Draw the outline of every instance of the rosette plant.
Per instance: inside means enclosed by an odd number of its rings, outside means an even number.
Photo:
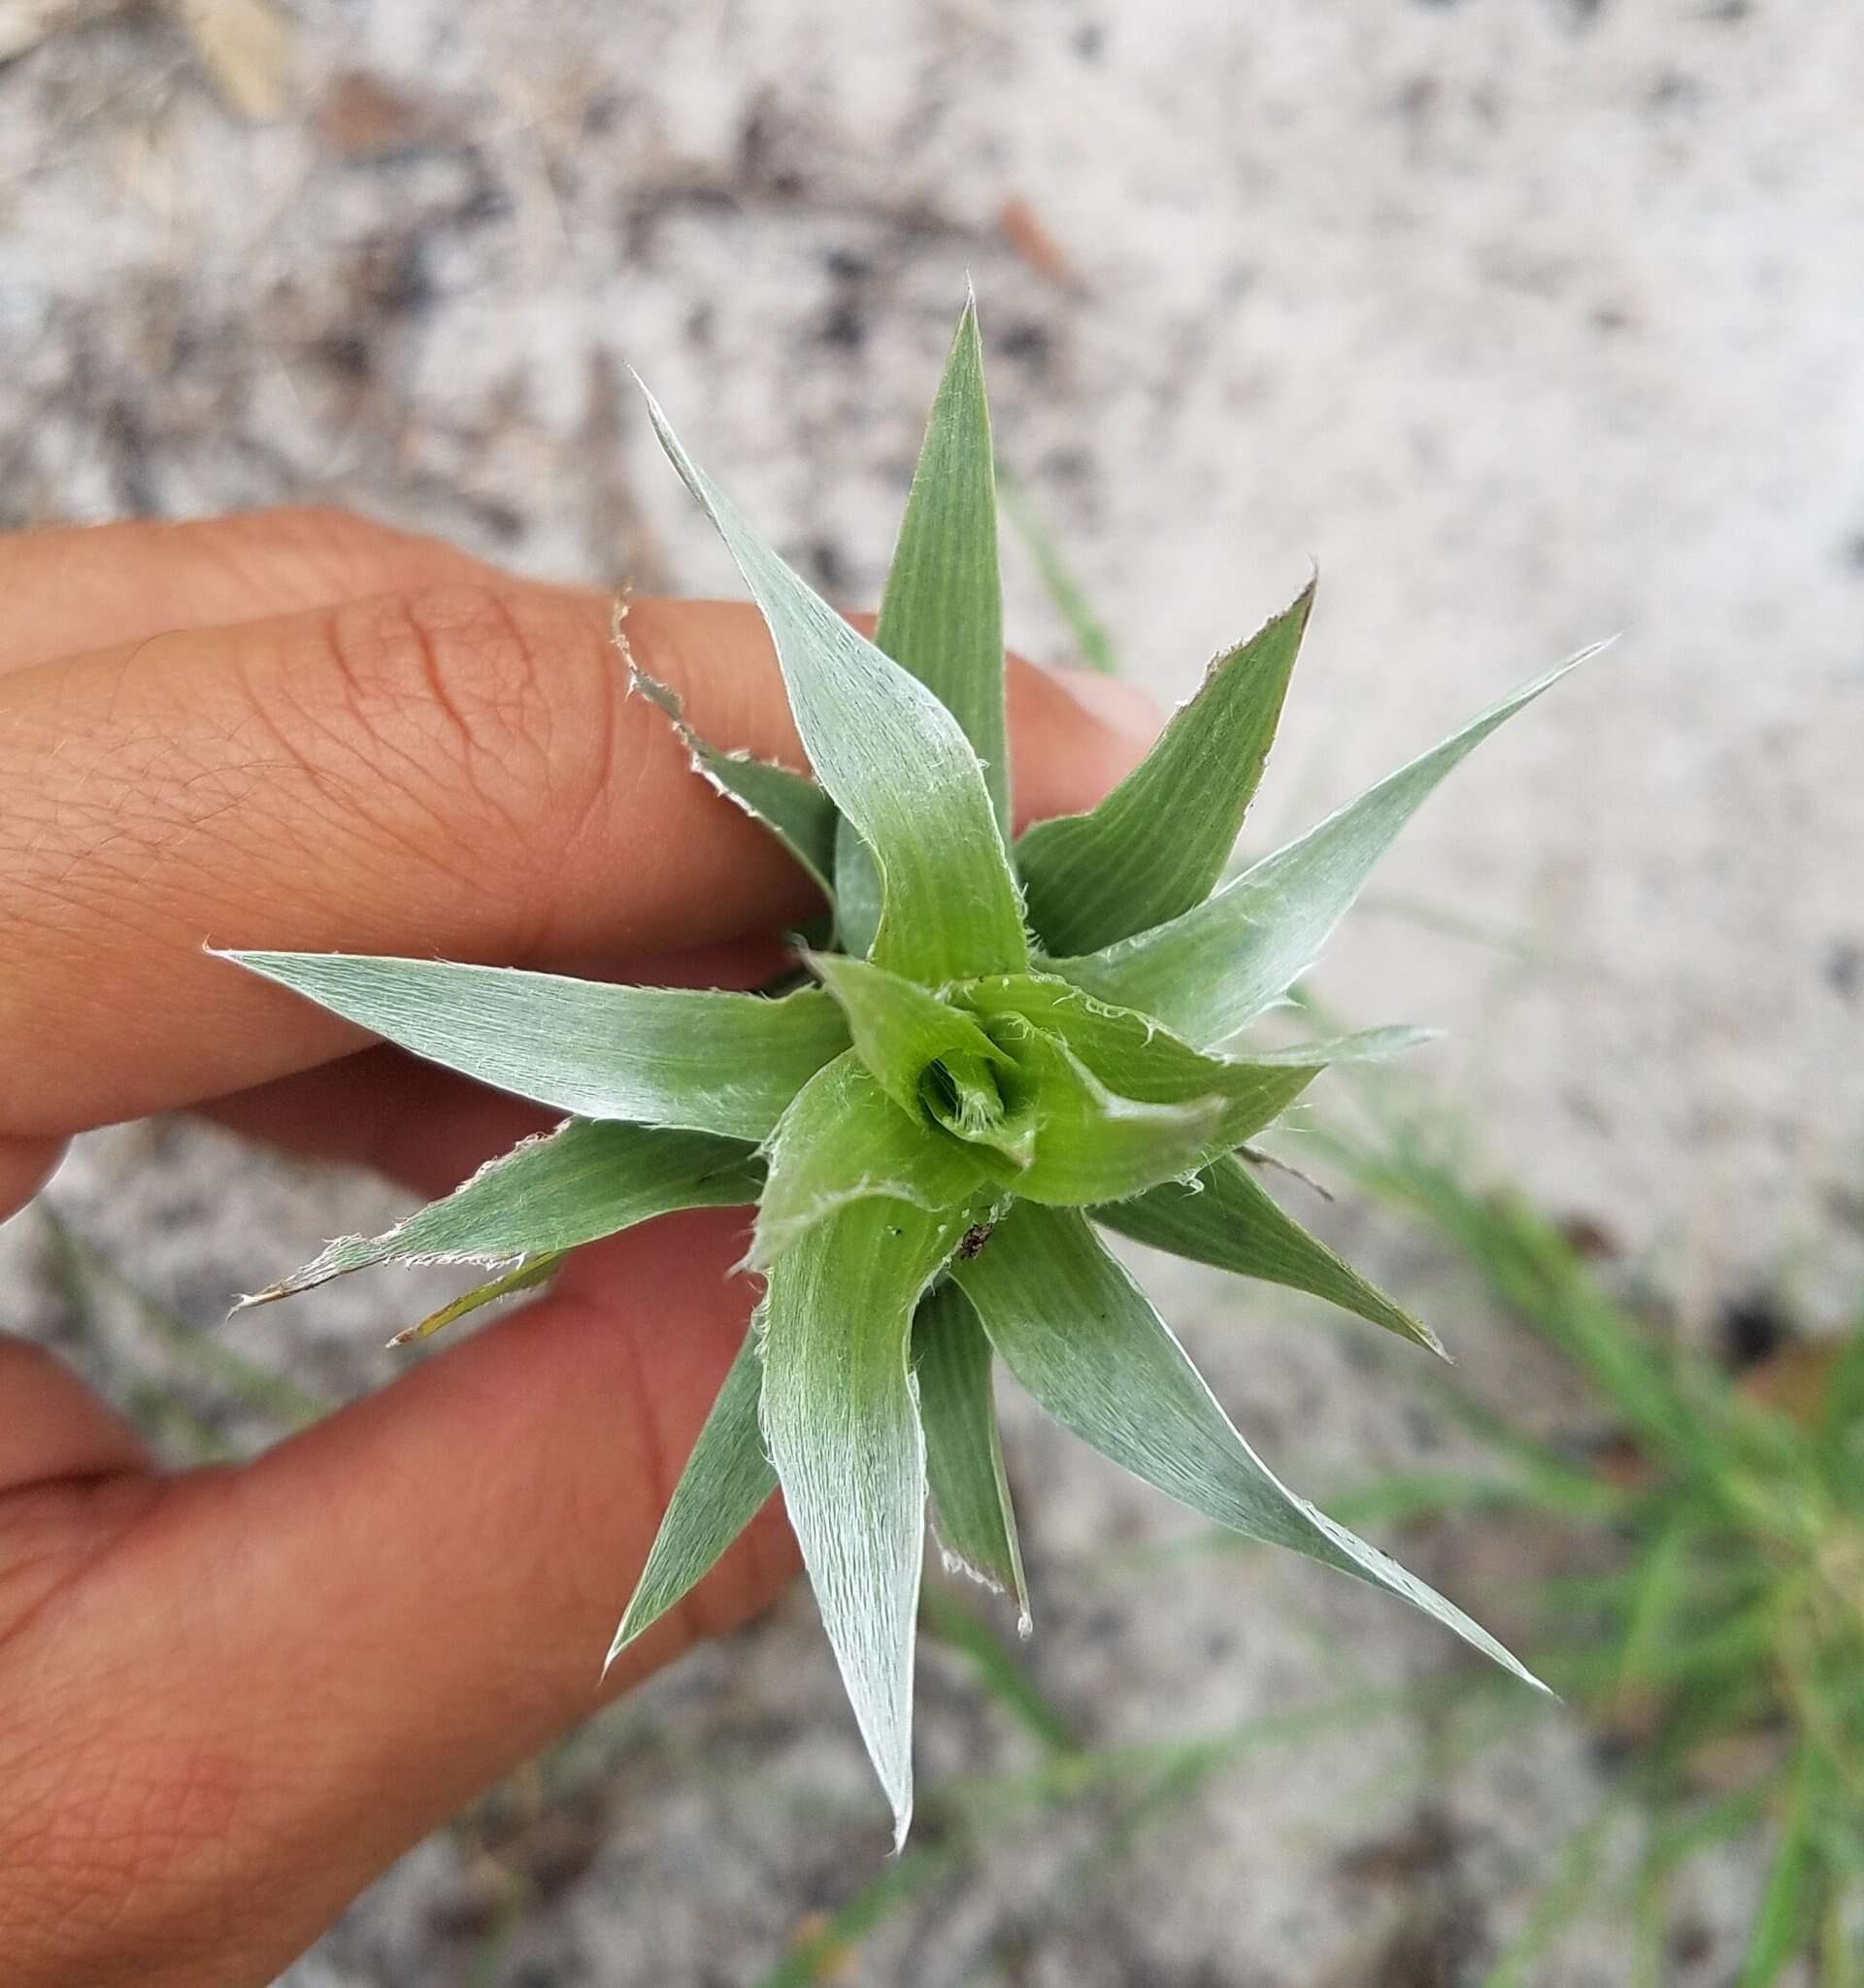
[[[260,1297],[276,1298],[384,1260],[481,1263],[499,1274],[401,1339],[545,1276],[564,1251],[676,1209],[754,1205],[748,1259],[764,1279],[752,1326],[695,1444],[616,1639],[618,1650],[689,1591],[780,1485],[863,1738],[904,1837],[910,1815],[915,1627],[928,1511],[947,1557],[1028,1608],[991,1384],[999,1359],[1046,1411],[1106,1456],[1207,1517],[1389,1590],[1525,1679],[1529,1673],[1465,1614],[1282,1484],[1245,1441],[1098,1228],[1319,1297],[1432,1349],[1429,1333],[1286,1214],[1254,1176],[1249,1143],[1333,1062],[1401,1047],[1412,1030],[1274,1048],[1232,1046],[1300,977],[1401,825],[1458,760],[1561,673],[1531,682],[1291,844],[1222,879],[1274,735],[1313,592],[1217,660],[1140,766],[1092,812],[1040,823],[1011,840],[992,455],[975,313],[966,307],[931,415],[873,642],[810,590],[688,455],[649,395],[658,440],[724,540],[768,624],[813,777],[717,750],[686,730],[674,693],[637,674],[708,779],[776,835],[821,887],[824,914],[789,979],[760,993],[619,985],[438,960],[249,951],[230,957],[416,1054],[571,1115],[380,1237],[344,1239]]]

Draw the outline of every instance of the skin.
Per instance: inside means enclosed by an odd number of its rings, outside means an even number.
[[[25,1204],[75,1132],[158,1110],[190,1110],[292,1151],[370,1165],[422,1197],[441,1193],[539,1121],[529,1108],[417,1063],[202,951],[203,944],[422,954],[619,977],[749,983],[810,907],[809,887],[765,835],[693,777],[662,719],[624,690],[601,596],[516,581],[443,545],[321,510],[187,523],[47,530],[0,541],[0,1216]],[[157,1468],[127,1425],[45,1351],[0,1335],[0,1945],[12,1988],[236,1988],[267,1982],[401,1851],[553,1736],[699,1640],[742,1624],[791,1576],[794,1549],[773,1506],[691,1598],[597,1682],[600,1659],[749,1309],[738,1213],[680,1215],[576,1254],[548,1295],[246,1466],[173,1474]],[[683,692],[694,724],[721,745],[802,764],[762,624],[742,605],[637,600],[627,626],[641,663]],[[1153,727],[1149,706],[1104,679],[1048,676],[1012,660],[1009,694],[1021,818],[1086,807],[1138,758]]]

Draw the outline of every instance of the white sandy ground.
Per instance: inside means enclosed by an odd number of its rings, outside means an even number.
[[[731,576],[617,381],[639,366],[703,458],[808,572],[850,603],[877,594],[930,385],[969,269],[982,300],[1002,448],[1123,641],[1131,672],[1169,700],[1321,564],[1321,605],[1251,841],[1298,828],[1518,678],[1602,633],[1623,641],[1474,760],[1413,830],[1316,983],[1350,1017],[1442,1024],[1432,1081],[1484,1126],[1482,1151],[1557,1209],[1599,1221],[1692,1331],[1754,1290],[1828,1325],[1854,1307],[1864,1268],[1864,11],[1830,0],[1296,0],[1063,4],[344,5],[303,0],[283,121],[245,127],[215,101],[180,34],[150,19],[57,37],[0,73],[0,520],[175,513],[320,494],[450,533],[530,571],[724,590]],[[1063,1905],[1018,1905],[1068,1844],[1016,1831],[994,1880],[900,1917],[863,1952],[858,1980],[1297,1985],[1474,1981],[1604,1784],[1578,1733],[1543,1718],[1472,1766],[1432,1764],[1430,1733],[1402,1720],[1249,1761]],[[763,1629],[687,1665],[589,1743],[621,1762],[592,1869],[521,1934],[506,1979],[522,1983],[752,1982],[800,1913],[840,1897],[884,1838],[805,1597]],[[1036,1569],[1041,1675],[1098,1738],[1148,1739],[1273,1712],[1325,1688],[1315,1650],[1389,1682],[1448,1654],[1430,1631],[1325,1575],[1228,1559],[1114,1583],[1093,1572],[1100,1547],[1182,1534],[1183,1522],[1017,1410],[1012,1428]],[[196,1319],[389,1205],[366,1182],[316,1181],[174,1128],[81,1144],[54,1190],[70,1219]],[[1348,1327],[1182,1270],[1153,1279],[1248,1430],[1296,1481],[1319,1492],[1448,1441]],[[433,1922],[459,1883],[453,1849],[437,1842],[378,1888],[291,1977],[292,1988],[456,1983],[464,1961]],[[376,1343],[431,1287],[411,1278],[325,1292],[228,1329],[337,1390],[387,1376]],[[1534,1398],[1514,1348],[1392,1228],[1332,1218],[1432,1313],[1479,1384]],[[952,1665],[926,1659],[925,1772],[1020,1757]],[[1665,1980],[1722,1981],[1752,1872],[1737,1858],[1681,1902],[1707,1945],[1678,1948]],[[0,1293],[30,1329],[70,1340],[30,1222],[0,1233]],[[366,143],[331,109],[339,72],[360,67],[408,103]],[[1558,1988],[1631,1980],[1621,1942],[1582,1935],[1541,1978]],[[1067,639],[1013,549],[1012,639],[1057,659]],[[1068,267],[1045,270],[998,225],[1007,200],[1035,214]],[[1462,1534],[1423,1557],[1448,1581],[1480,1546]],[[1420,1832],[1442,1855],[1346,1856]]]

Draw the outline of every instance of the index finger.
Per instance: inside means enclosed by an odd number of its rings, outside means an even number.
[[[604,597],[523,584],[470,582],[385,596],[244,625],[176,634],[21,671],[0,680],[0,1040],[8,1043],[13,1079],[0,1103],[0,1140],[39,1140],[265,1082],[357,1045],[353,1028],[202,955],[202,944],[438,955],[462,960],[548,966],[619,959],[791,927],[809,912],[810,886],[765,833],[697,778],[663,717],[635,697],[612,649]],[[639,601],[628,625],[643,665],[683,690],[695,724],[718,746],[801,763],[770,641],[751,609],[734,604]],[[1143,746],[1092,714],[1054,680],[1025,667],[1012,671],[1011,700],[1024,812],[1086,806]]]
[[[0,536],[0,596],[8,611],[0,632],[0,675],[171,630],[225,626],[400,589],[494,577],[490,569],[444,541],[392,528],[337,508],[293,506],[201,519],[50,526]]]

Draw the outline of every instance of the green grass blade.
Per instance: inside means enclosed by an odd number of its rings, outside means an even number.
[[[978,1255],[954,1262],[951,1272],[975,1306],[998,1353],[1041,1407],[1093,1447],[1183,1505],[1243,1535],[1294,1551],[1405,1599],[1521,1679],[1539,1684],[1518,1661],[1461,1610],[1283,1486],[1246,1443],[1163,1321],[1127,1273],[1097,1242],[1082,1215],[1022,1204],[1012,1209]]]
[[[974,1113],[995,1117],[1002,1110],[1001,1099],[988,1072],[1010,1061],[986,1036],[974,1015],[948,1003],[916,983],[861,960],[836,954],[806,954],[806,961],[844,1011],[857,1056],[887,1094],[901,1108],[917,1117],[923,1109],[929,1066],[942,1065],[951,1085],[961,1116],[967,1102]],[[969,1101],[961,1094],[968,1087],[976,1089]]]
[[[723,796],[770,831],[817,884],[832,912],[836,905],[833,881],[839,812],[828,792],[814,780],[785,767],[745,754],[724,752],[706,742],[686,723],[680,695],[642,670],[628,657],[633,686],[667,718],[689,752],[694,770]],[[619,620],[616,640],[626,656]]]
[[[758,1415],[762,1367],[757,1348],[758,1327],[754,1320],[715,1401],[678,1483],[609,1653],[608,1663],[693,1589],[756,1515],[777,1487],[776,1474],[766,1457]]]
[[[1156,1015],[1193,1043],[1211,1044],[1228,1038],[1280,998],[1309,969],[1381,856],[1421,803],[1479,743],[1594,651],[1587,649],[1502,700],[1442,744],[1394,773],[1299,840],[1251,866],[1204,903],[1163,925],[1087,954],[1042,963],[1105,1001]]]
[[[240,951],[221,954],[423,1058],[540,1104],[592,1118],[630,1120],[756,1141],[766,1138],[802,1083],[849,1044],[840,1011],[827,995],[811,988],[778,999],[729,991],[625,986],[516,970],[429,960],[336,954]]]
[[[922,1561],[926,1491],[924,1443],[909,1373],[912,1315],[928,1283],[949,1256],[965,1225],[891,1200],[868,1199],[845,1208],[807,1233],[772,1266],[765,1302],[763,1422],[767,1445],[864,1741],[894,1812],[896,1848],[904,1839],[912,1812],[912,1699],[915,1631]]]
[[[888,1196],[928,1211],[950,1209],[992,1191],[992,1176],[977,1150],[895,1105],[850,1050],[806,1083],[780,1124],[770,1146],[768,1182],[759,1206],[750,1262],[761,1269],[770,1265],[802,1235],[849,1204],[876,1195]]]
[[[1014,853],[1026,895],[1028,920],[1044,949],[1057,955],[1082,955],[1175,918],[1203,901],[1224,869],[1262,775],[1314,597],[1311,584],[1288,610],[1214,662],[1198,694],[1177,712],[1144,761],[1090,812],[1038,822],[1017,841]]]
[[[1042,589],[1067,628],[1082,663],[1103,675],[1119,675],[1120,664],[1114,640],[1073,574],[1054,540],[1023,493],[1021,485],[998,464],[998,487],[1001,510],[1033,561]]]
[[[850,1959],[859,1952],[859,1942],[891,1915],[964,1868],[958,1846],[942,1840],[888,1860],[877,1874],[819,1921],[797,1935],[794,1945],[756,1982],[756,1988],[819,1988],[819,1984],[847,1983]]]
[[[1618,1805],[1609,1802],[1572,1833],[1561,1847],[1553,1879],[1539,1898],[1523,1929],[1501,1954],[1482,1979],[1481,1988],[1532,1988],[1541,1975],[1541,1963],[1576,1919],[1583,1913],[1609,1840],[1620,1818]]]
[[[649,394],[650,418],[668,455],[725,541],[770,628],[799,733],[816,776],[873,854],[882,881],[882,910],[872,950],[877,963],[932,985],[977,971],[1015,970],[1027,963],[1027,944],[1014,878],[982,768],[962,728],[934,692],[857,633],[777,556],[685,451]]]
[[[1816,1791],[1827,1771],[1810,1743],[1802,1752],[1792,1782],[1763,1892],[1734,1988],[1774,1988],[1789,1965],[1807,1947],[1812,1930],[1808,1905],[1814,1883]]]
[[[763,1176],[750,1145],[715,1135],[572,1118],[552,1132],[527,1141],[487,1163],[458,1188],[377,1236],[339,1238],[303,1269],[239,1303],[241,1308],[291,1296],[335,1277],[389,1261],[504,1265],[520,1256],[561,1252],[680,1209],[749,1205],[758,1199]]]
[[[1226,1156],[1200,1175],[1197,1186],[1169,1181],[1136,1198],[1092,1209],[1092,1218],[1139,1242],[1186,1258],[1315,1296],[1441,1355],[1444,1349],[1434,1334],[1283,1211],[1240,1160]]]
[[[87,1321],[93,1309],[87,1294],[94,1280],[127,1301],[140,1324],[174,1357],[247,1411],[265,1415],[288,1431],[301,1427],[334,1411],[340,1404],[242,1354],[220,1336],[190,1322],[134,1280],[58,1211],[48,1195],[42,1195],[30,1205],[43,1231],[75,1317]],[[186,1412],[171,1388],[150,1382],[151,1406],[162,1413]],[[194,1432],[217,1446],[218,1433],[205,1429]]]
[[[956,1284],[947,1281],[922,1301],[915,1321],[913,1346],[935,1530],[949,1560],[991,1588],[1015,1599],[1021,1634],[1029,1634],[1029,1603],[992,1387],[993,1352],[974,1310]]]
[[[503,1274],[469,1290],[396,1334],[387,1342],[392,1349],[430,1338],[458,1319],[505,1297],[549,1283],[562,1260],[560,1251],[524,1259]]]
[[[1321,1143],[1368,1188],[1428,1220],[1453,1249],[1473,1264],[1498,1301],[1524,1316],[1542,1337],[1587,1375],[1633,1430],[1691,1478],[1716,1478],[1726,1449],[1721,1431],[1701,1415],[1689,1391],[1680,1384],[1676,1363],[1608,1292],[1556,1226],[1514,1192],[1480,1196],[1447,1167],[1402,1144],[1373,1152],[1328,1132]]]
[[[928,1582],[921,1597],[920,1629],[967,1659],[982,1689],[1051,1757],[1076,1754],[1082,1741],[1067,1714],[1044,1692],[1030,1671],[1018,1645],[1006,1639],[950,1587]]]

